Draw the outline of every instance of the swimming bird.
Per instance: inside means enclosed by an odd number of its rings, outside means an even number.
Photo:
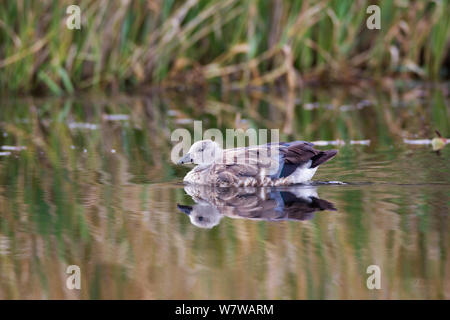
[[[242,187],[251,186],[255,187],[272,186],[282,186],[303,183],[309,181],[314,175],[319,165],[331,159],[337,154],[337,150],[331,150],[321,151],[314,148],[312,143],[301,141],[274,143],[270,143],[263,145],[229,149],[222,149],[218,143],[211,140],[203,140],[194,143],[185,156],[181,158],[178,164],[192,163],[197,165],[184,177],[183,181],[188,184],[211,185],[222,187]]]
[[[178,209],[189,216],[191,223],[198,227],[205,228],[211,228],[217,225],[223,217],[270,221],[280,221],[289,220],[300,221],[312,219],[316,211],[321,211],[325,210],[336,211],[336,209],[332,203],[318,197],[317,188],[313,186],[296,186],[273,188],[258,188],[254,187],[238,188],[218,188],[211,186],[187,185],[184,188],[187,194],[189,194],[195,202],[194,206],[177,204]]]

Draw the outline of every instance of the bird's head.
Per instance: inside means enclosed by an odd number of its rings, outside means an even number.
[[[214,162],[217,158],[221,157],[222,153],[222,149],[218,143],[211,140],[203,140],[194,143],[190,148],[188,153],[179,160],[177,164],[186,164],[190,163],[197,164],[210,164]]]
[[[183,213],[188,215],[192,224],[200,228],[205,228],[209,229],[219,224],[220,221],[223,216],[217,209],[216,207],[207,203],[203,203],[201,204],[197,204],[193,206],[189,206],[177,204],[177,208]]]

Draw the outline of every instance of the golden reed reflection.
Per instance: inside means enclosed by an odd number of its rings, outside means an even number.
[[[449,213],[450,149],[445,147],[440,158],[425,147],[402,144],[400,135],[427,137],[428,128],[448,128],[448,117],[434,116],[446,113],[448,96],[440,91],[424,92],[429,96],[421,101],[414,98],[419,91],[399,91],[393,86],[389,94],[363,90],[349,92],[341,89],[315,91],[305,88],[295,105],[293,118],[284,111],[286,100],[266,93],[236,94],[222,97],[210,96],[200,105],[197,97],[148,96],[137,98],[125,97],[78,100],[32,100],[12,101],[0,111],[0,145],[27,147],[0,158],[0,299],[207,299],[420,299],[448,299],[450,295],[450,217]],[[333,203],[339,212],[318,212],[311,220],[269,222],[264,220],[230,219],[220,212],[220,224],[210,229],[197,228],[177,207],[177,203],[185,205],[193,203],[179,183],[187,171],[170,163],[170,133],[188,119],[209,118],[208,128],[290,128],[286,121],[292,121],[292,139],[305,140],[370,139],[370,146],[340,146],[340,156],[316,173],[316,180],[367,181],[371,185],[317,186],[319,197]],[[381,290],[369,290],[366,285],[368,265],[378,264],[382,270]],[[78,265],[81,270],[81,290],[67,290],[67,265]],[[261,199],[256,195],[239,201],[249,207]],[[126,115],[128,120],[112,121],[110,115]],[[372,101],[373,105],[358,107],[360,99]],[[276,198],[263,205],[277,207]],[[248,217],[255,217],[254,212],[244,210]],[[396,106],[409,105],[409,109]]]

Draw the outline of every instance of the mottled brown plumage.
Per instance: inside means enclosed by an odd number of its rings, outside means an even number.
[[[227,186],[273,186],[288,185],[310,181],[318,166],[335,156],[338,151],[334,150],[322,151],[315,149],[311,143],[300,141],[288,143],[280,143],[223,150],[214,142],[206,140],[195,143],[191,148],[188,154],[184,156],[180,163],[195,163],[199,165],[186,175],[184,179],[186,183],[206,185]]]

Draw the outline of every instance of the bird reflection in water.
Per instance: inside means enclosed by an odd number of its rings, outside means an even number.
[[[337,211],[333,204],[318,197],[317,188],[313,186],[302,186],[278,188],[223,188],[203,186],[186,185],[184,189],[192,198],[196,204],[192,206],[178,204],[177,206],[180,211],[188,215],[192,224],[201,228],[211,228],[219,224],[223,217],[250,219],[254,220],[277,221],[290,220],[299,221],[313,219],[314,212],[326,210]]]

